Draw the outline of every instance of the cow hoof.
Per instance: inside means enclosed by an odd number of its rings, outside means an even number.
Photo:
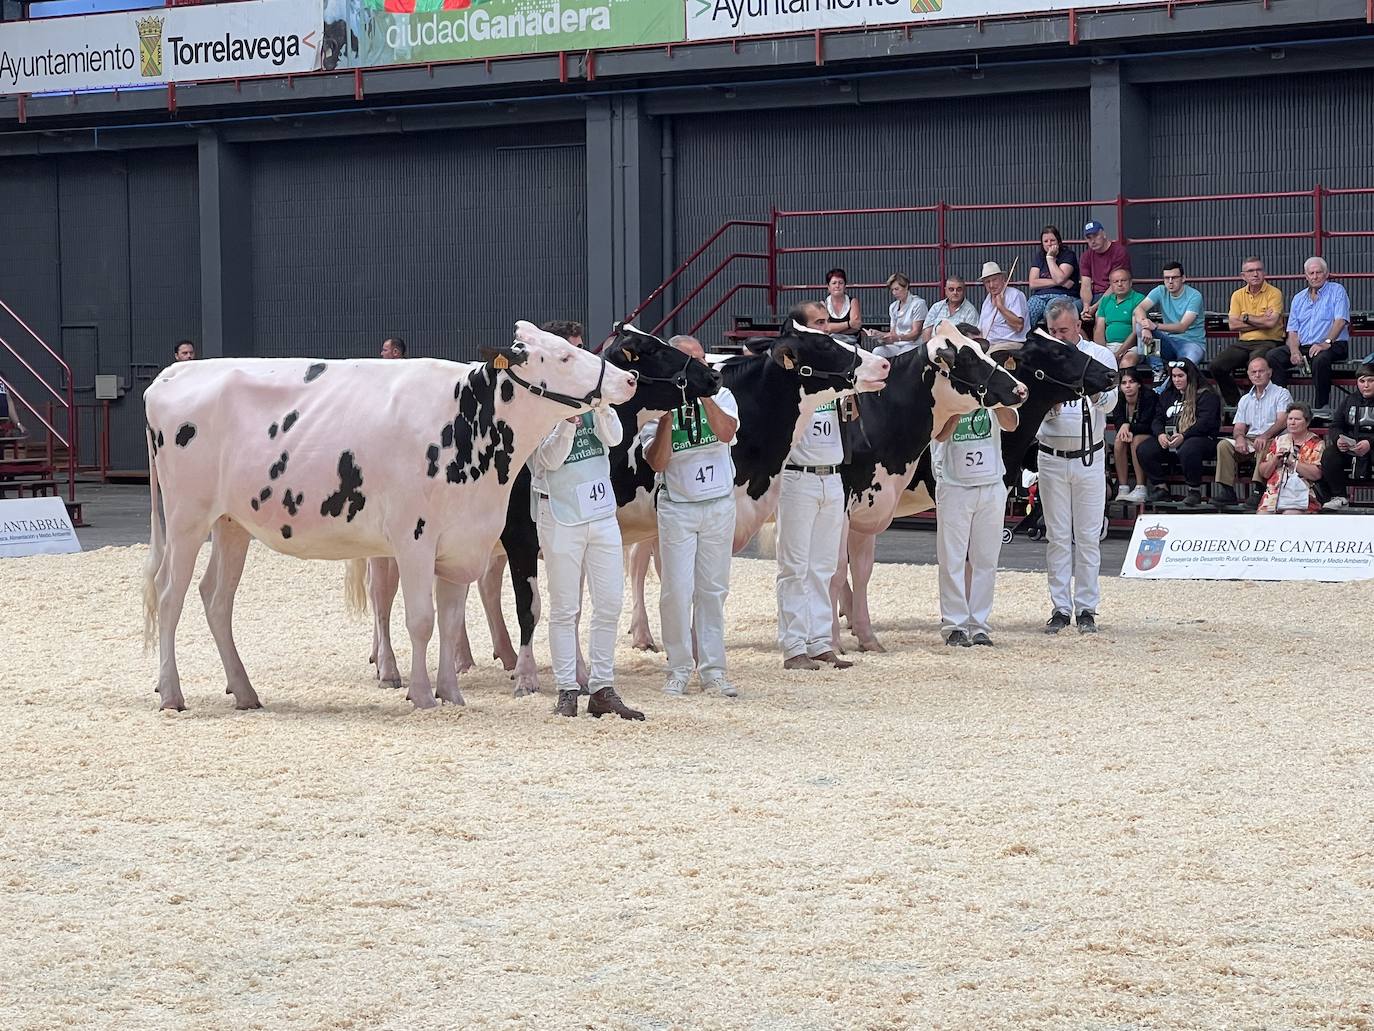
[[[657,653],[659,649],[653,639],[648,639],[632,641],[632,648],[635,650]]]
[[[417,710],[429,710],[438,707],[438,700],[431,694],[418,696],[409,695],[408,698]]]
[[[181,712],[186,711],[186,707],[183,702],[163,701],[159,707],[159,711],[170,711]]]
[[[459,706],[465,706],[465,701],[460,691],[456,687],[450,692],[440,688],[439,697],[440,701]]]
[[[402,680],[398,677],[394,679],[384,679],[380,681],[380,687],[388,689],[400,689],[402,686]]]
[[[476,667],[474,661],[464,661],[457,664],[457,673],[460,675],[473,671]]]
[[[236,700],[235,709],[239,711],[249,711],[263,709],[261,702],[255,698],[251,700]]]
[[[860,641],[860,649],[865,652],[884,653],[887,651],[876,638],[865,639]]]
[[[529,675],[515,677],[516,683],[512,696],[517,698],[522,697],[536,695],[540,693],[539,683],[537,677]]]

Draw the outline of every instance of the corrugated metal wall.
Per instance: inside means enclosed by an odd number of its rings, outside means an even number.
[[[1333,72],[1315,76],[1293,76],[1216,82],[1203,89],[1159,86],[1150,90],[1150,191],[1162,197],[1310,190],[1319,183],[1330,189],[1374,186],[1370,171],[1374,166],[1374,78],[1366,72]],[[1225,311],[1238,282],[1241,260],[1252,252],[1264,258],[1268,274],[1301,274],[1303,260],[1314,252],[1312,238],[1135,246],[1137,275],[1158,278],[1162,260],[1180,259],[1189,275],[1235,277],[1228,283],[1198,284],[1209,310]],[[1155,205],[1134,228],[1133,236],[1161,236],[1312,232],[1314,200],[1309,196],[1274,200]],[[1374,230],[1371,197],[1338,197],[1325,199],[1326,230]],[[1334,272],[1374,269],[1374,240],[1338,239],[1324,242],[1324,253]],[[1355,309],[1374,309],[1374,292],[1367,280],[1346,282]],[[1299,281],[1278,282],[1287,298],[1300,288]]]
[[[586,319],[585,149],[583,125],[575,123],[459,132],[262,144],[252,147],[253,306],[255,347],[259,355],[357,356],[375,354],[386,335],[406,338],[411,354],[460,359],[474,358],[478,346],[507,341],[515,320]]]
[[[676,255],[680,263],[728,218],[766,219],[772,206],[788,210],[852,209],[948,203],[1008,203],[1088,199],[1088,111],[1086,90],[1057,95],[933,101],[904,105],[730,113],[676,118]],[[933,212],[902,215],[798,218],[784,220],[778,246],[929,243],[938,239]],[[892,272],[905,271],[913,280],[935,281],[938,262],[933,252],[896,249],[879,253],[830,251],[782,256],[779,281],[791,284],[817,283],[834,264],[846,268],[851,282],[883,283]],[[1067,236],[1082,226],[1088,209],[1060,206],[1045,209],[950,213],[946,232],[951,241],[1034,239],[1045,222],[1057,223]],[[684,278],[679,298],[730,252],[765,250],[763,230],[736,228],[698,261]],[[1031,248],[957,251],[947,271],[973,278],[984,260],[997,260],[1007,267],[1019,255],[1018,279],[1025,276]],[[749,261],[727,271],[677,322],[681,331],[718,300],[730,285],[764,275],[764,262]],[[733,313],[765,313],[766,295],[752,290],[737,294],[702,331],[714,340]],[[884,289],[858,290],[867,318],[884,317],[890,298]],[[787,305],[815,293],[788,293],[781,300]],[[940,291],[921,289],[933,301]]]
[[[183,335],[198,340],[200,329],[199,227],[196,156],[193,148],[13,160],[0,163],[0,180],[9,206],[4,218],[8,246],[0,263],[0,295],[71,365],[78,404],[93,403],[95,374],[117,374],[129,384],[129,393],[111,405],[111,466],[117,469],[146,467],[141,394],[155,369],[169,362],[172,342]],[[57,385],[55,365],[37,356],[37,345],[23,346],[28,335],[9,324],[3,334]],[[83,461],[94,461],[94,422],[86,421],[81,428]],[[22,373],[18,385],[32,401],[44,395]]]

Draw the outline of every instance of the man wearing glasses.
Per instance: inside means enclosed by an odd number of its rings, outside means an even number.
[[[1209,370],[1217,385],[1226,404],[1233,407],[1239,403],[1240,393],[1235,381],[1236,372],[1248,367],[1254,357],[1266,357],[1270,350],[1283,344],[1283,296],[1277,288],[1266,282],[1264,265],[1260,257],[1244,258],[1241,271],[1243,286],[1232,294],[1228,322],[1229,328],[1239,334],[1237,341],[1225,349],[1212,360]]]
[[[1163,285],[1155,287],[1137,307],[1134,314],[1141,350],[1160,380],[1165,360],[1188,359],[1201,368],[1205,351],[1205,328],[1202,297],[1199,291],[1186,285],[1183,269],[1179,262],[1173,260],[1162,268]],[[1155,321],[1148,316],[1154,308],[1162,312],[1162,321]]]

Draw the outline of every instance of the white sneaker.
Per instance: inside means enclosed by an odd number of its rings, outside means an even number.
[[[1143,504],[1147,501],[1147,491],[1145,485],[1138,485],[1129,492],[1124,500],[1132,503]]]
[[[1312,417],[1313,421],[1320,420],[1328,422],[1332,419],[1333,413],[1330,406],[1324,406],[1312,409]]]
[[[1344,496],[1338,495],[1327,501],[1323,506],[1323,510],[1328,511],[1340,511],[1346,509],[1349,505],[1348,499]]]
[[[670,696],[677,697],[685,696],[687,687],[687,679],[679,676],[670,676],[667,680],[663,688],[663,693]]]
[[[731,698],[738,697],[739,693],[738,688],[721,675],[712,678],[704,683],[705,688],[708,692],[717,693],[722,697]]]
[[[1122,502],[1128,501],[1131,490],[1129,486],[1123,483],[1119,485],[1115,501]]]

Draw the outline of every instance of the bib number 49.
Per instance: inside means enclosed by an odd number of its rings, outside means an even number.
[[[604,501],[607,495],[607,484],[603,481],[599,481],[590,485],[588,489],[587,500],[594,503]]]

